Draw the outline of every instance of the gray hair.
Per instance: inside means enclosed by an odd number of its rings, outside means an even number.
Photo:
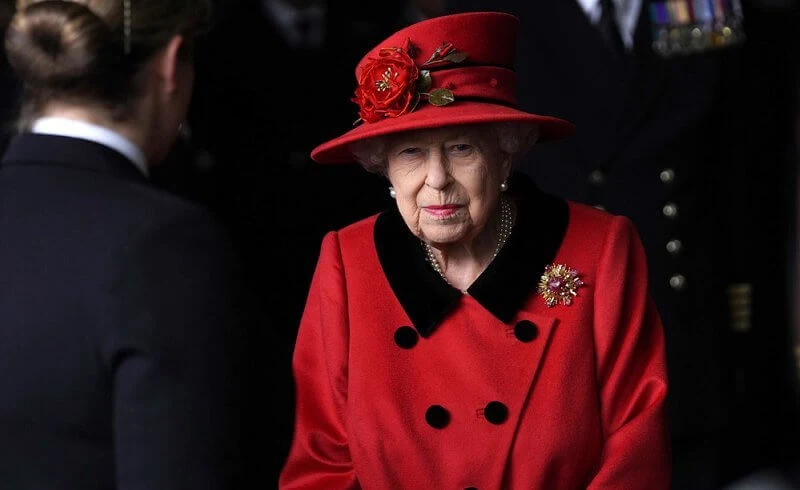
[[[535,144],[539,137],[539,130],[537,126],[508,122],[498,122],[469,126],[493,134],[501,151],[513,160],[530,150]],[[387,160],[386,149],[390,135],[370,138],[350,144],[349,149],[359,163],[369,172],[386,175]]]

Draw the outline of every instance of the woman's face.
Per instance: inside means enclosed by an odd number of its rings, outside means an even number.
[[[389,138],[387,145],[388,177],[395,191],[398,208],[406,224],[415,235],[429,244],[443,246],[458,244],[467,245],[484,230],[499,199],[501,183],[508,177],[510,170],[510,158],[500,150],[492,131],[474,127],[455,127],[402,133]]]

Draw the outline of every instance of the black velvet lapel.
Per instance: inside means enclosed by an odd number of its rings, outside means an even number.
[[[502,322],[509,323],[536,287],[546,265],[552,262],[565,234],[569,217],[567,203],[563,200],[544,194],[535,187],[528,177],[515,173],[510,183],[509,195],[517,202],[519,211],[516,223],[507,243],[492,263],[468,290],[470,295]],[[375,225],[374,237],[379,260],[393,291],[420,335],[427,338],[460,300],[462,293],[445,282],[428,263],[419,240],[409,231],[397,209],[393,209],[379,215]]]
[[[510,195],[517,202],[519,211],[516,223],[506,244],[495,259],[470,287],[467,292],[496,317],[505,323],[510,322],[536,288],[546,266],[552,263],[565,235],[568,222],[568,207],[566,201],[543,193],[536,188],[529,178],[516,174],[511,182]]]
[[[393,291],[417,330],[423,338],[429,336],[435,328],[457,304],[462,293],[448,284],[435,272],[427,261],[420,241],[410,232],[396,207],[379,215],[375,224],[374,235],[378,258]]]
[[[82,139],[52,135],[28,133],[23,133],[14,137],[0,163],[4,166],[25,165],[50,165],[70,167],[111,175],[128,180],[146,182],[147,178],[127,157],[103,145]]]

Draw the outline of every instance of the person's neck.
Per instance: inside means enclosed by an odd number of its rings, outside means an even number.
[[[461,243],[445,244],[430,247],[448,283],[464,293],[486,269],[494,258],[500,238],[501,219],[500,202],[499,202],[491,219],[480,233],[471,240]]]
[[[151,155],[148,151],[148,136],[145,131],[141,130],[138,125],[128,121],[116,121],[105,113],[108,112],[99,108],[56,104],[54,103],[47,106],[40,116],[45,117],[55,117],[79,121],[100,126],[115,132],[127,139],[142,150],[148,162],[152,162]]]

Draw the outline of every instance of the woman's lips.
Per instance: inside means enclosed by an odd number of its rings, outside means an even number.
[[[436,217],[442,218],[451,216],[455,214],[463,206],[454,204],[448,205],[441,205],[425,206],[423,209],[428,213]]]

